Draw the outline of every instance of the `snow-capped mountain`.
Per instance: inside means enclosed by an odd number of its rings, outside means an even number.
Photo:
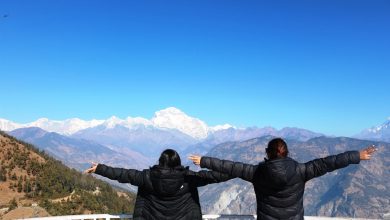
[[[17,123],[4,119],[0,119],[0,130],[6,131],[10,131],[21,128],[37,127],[50,132],[55,132],[64,135],[70,135],[78,131],[91,127],[97,126],[103,123],[105,120],[95,120],[95,119],[88,121],[76,118],[67,119],[63,121],[54,120],[50,120],[46,118],[41,118],[37,120],[29,123],[21,124]]]
[[[376,140],[390,142],[390,116],[385,122],[380,125],[369,128],[364,130],[360,133],[354,136],[354,137],[362,139],[372,140]]]
[[[173,107],[172,107],[156,112],[154,117],[150,120],[155,127],[163,128],[176,129],[196,139],[203,139],[207,137],[209,132],[209,128],[206,123],[196,118],[190,117],[180,110]]]
[[[103,120],[95,120],[95,119],[88,121],[83,120],[76,118],[67,119],[63,121],[50,120],[46,118],[41,118],[36,121],[29,123],[28,123],[23,127],[38,127],[47,131],[59,133],[65,135],[70,135],[80,130],[96,126],[101,124],[105,121]]]
[[[62,121],[58,120],[50,120],[46,118],[41,118],[33,122],[24,124],[20,124],[4,119],[0,119],[0,130],[9,131],[20,128],[33,127],[38,127],[50,132],[55,132],[64,135],[71,135],[83,130],[99,126],[103,126],[108,129],[112,129],[116,126],[120,126],[132,129],[136,129],[140,127],[152,127],[158,129],[173,129],[190,136],[198,140],[204,139],[212,132],[232,127],[229,125],[219,125],[212,127],[210,127],[204,122],[199,119],[189,116],[177,108],[171,107],[155,112],[154,117],[149,120],[141,117],[128,117],[125,119],[121,119],[115,116],[113,116],[105,120],[84,120],[76,118],[68,119]]]
[[[226,130],[232,128],[232,129],[236,129],[237,128],[229,124],[222,124],[224,125],[219,125],[211,127],[209,127],[209,131],[212,132],[216,132],[222,130]]]
[[[8,120],[4,119],[0,119],[0,129],[5,131],[9,131],[17,129],[22,127],[22,125],[18,124]]]
[[[142,153],[142,154],[154,157],[159,154],[160,150],[167,148],[175,148],[183,153],[192,152],[196,150],[203,153],[207,152],[210,148],[218,144],[229,141],[241,141],[266,135],[271,135],[301,140],[305,140],[322,135],[317,133],[297,128],[285,128],[280,131],[274,128],[270,127],[259,128],[255,127],[243,128],[237,128],[228,124],[213,126],[209,126],[203,121],[197,118],[189,116],[182,111],[174,107],[170,107],[156,112],[151,119],[147,119],[140,117],[128,117],[124,119],[113,116],[104,120],[98,120],[94,119],[89,121],[76,118],[68,119],[61,121],[42,118],[30,123],[23,124],[19,124],[3,119],[0,120],[0,129],[6,131],[11,131],[20,128],[37,127],[49,132],[53,132],[75,138],[84,139],[108,146],[117,150],[122,150],[131,149]]]
[[[179,150],[183,149],[199,141],[190,136],[183,133],[175,129],[161,129],[151,126],[146,126],[139,124],[130,128],[123,125],[117,124],[113,127],[108,127],[103,124],[98,126],[82,130],[70,136],[70,137],[92,141],[107,146],[119,152],[129,149],[139,152],[146,156],[150,157],[154,159],[160,154],[163,149],[172,148]]]

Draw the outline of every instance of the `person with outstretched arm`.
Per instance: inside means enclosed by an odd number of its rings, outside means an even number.
[[[323,175],[328,172],[345,167],[351,164],[357,164],[362,160],[369,160],[376,150],[374,145],[359,151],[349,151],[339,154],[317,159],[304,163],[299,163],[288,156],[288,150],[286,142],[280,138],[275,138],[270,141],[266,149],[267,159],[257,165],[254,165],[208,157],[204,157],[193,155],[188,158],[193,161],[195,165],[200,165],[200,167],[227,174],[233,178],[237,177],[250,182],[253,184],[256,196],[257,208],[257,218],[264,220],[286,219],[291,220],[304,220],[303,198],[305,183],[312,179]]]
[[[195,172],[190,170],[186,167],[182,166],[179,154],[175,151],[171,149],[167,149],[162,152],[159,160],[159,164],[142,171],[131,169],[115,168],[100,164],[93,163],[92,167],[86,170],[85,173],[94,173],[122,183],[129,183],[138,187],[138,191],[133,216],[133,220],[201,220],[202,216],[197,187],[204,186],[208,184],[222,182],[232,178],[228,175],[213,171],[204,171]]]

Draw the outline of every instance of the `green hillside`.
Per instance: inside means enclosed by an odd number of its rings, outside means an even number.
[[[108,184],[89,175],[83,174],[73,169],[68,168],[60,162],[40,151],[32,145],[16,139],[0,130],[0,208],[9,208],[8,212],[19,206],[25,206],[38,205],[44,208],[51,215],[64,215],[94,213],[132,213],[134,205],[135,195],[115,190]]]

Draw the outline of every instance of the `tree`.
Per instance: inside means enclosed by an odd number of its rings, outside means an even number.
[[[0,168],[0,181],[6,181],[7,179],[6,174],[7,176],[7,174],[6,170],[1,167]]]
[[[31,184],[29,179],[25,179],[27,180],[24,182],[23,190],[26,194],[27,193],[31,192]]]
[[[17,177],[15,173],[13,173],[11,177],[11,180],[17,180]]]
[[[22,176],[20,176],[18,182],[17,186],[17,190],[18,192],[22,192],[23,187],[22,184]]]

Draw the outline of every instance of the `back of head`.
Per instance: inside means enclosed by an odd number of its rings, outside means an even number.
[[[171,149],[165,149],[161,154],[159,160],[159,164],[151,169],[151,174],[150,176],[153,187],[154,192],[158,195],[164,197],[170,197],[185,192],[180,190],[184,183],[184,169],[181,165],[181,160],[179,154],[175,150]]]
[[[169,168],[173,168],[181,165],[181,160],[179,155],[175,150],[171,149],[165,149],[161,154],[159,160],[159,165],[162,167]]]
[[[286,142],[281,138],[274,138],[276,139],[272,139],[268,144],[268,148],[267,146],[266,151],[269,160],[280,158],[284,158],[288,156],[288,150]]]

